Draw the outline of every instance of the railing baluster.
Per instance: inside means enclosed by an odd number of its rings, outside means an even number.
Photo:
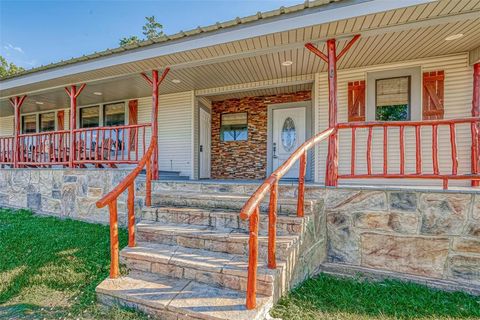
[[[434,124],[433,126],[432,124],[432,152],[433,168],[434,174],[437,175],[439,174],[438,152],[438,125]]]
[[[388,171],[388,128],[389,127],[385,126],[383,128],[383,174],[386,175],[387,175]]]
[[[307,162],[307,153],[306,151],[301,155],[300,159],[299,172],[298,196],[297,207],[297,216],[299,217],[303,217],[304,215],[304,205],[305,183],[306,168]]]
[[[371,175],[372,173],[372,141],[373,131],[373,127],[369,127],[368,130],[367,150],[367,169],[368,175]]]
[[[151,206],[151,180],[152,176],[151,167],[151,161],[150,157],[148,157],[146,163],[146,187],[145,185],[146,191],[146,198],[145,203],[146,201],[146,206]]]
[[[117,203],[116,199],[109,203],[110,221],[110,243],[111,259],[110,274],[110,278],[115,279],[113,278],[118,278],[119,274],[119,253],[118,230],[118,222]]]
[[[256,292],[257,276],[258,254],[258,235],[259,213],[259,207],[257,206],[254,211],[250,217],[249,224],[249,229],[250,233],[249,240],[249,258],[248,265],[247,288],[247,292],[246,307],[250,310],[256,308]]]
[[[455,125],[456,124],[452,123],[449,125],[450,129],[450,138],[451,148],[452,168],[452,175],[457,175],[458,167],[457,151],[456,138],[456,134]]]
[[[400,128],[399,133],[400,137],[400,174],[404,175],[405,173],[405,144],[404,140],[405,136],[404,129],[406,128],[402,125]]]
[[[276,234],[277,212],[278,188],[278,181],[272,185],[270,194],[268,224],[269,225],[268,230],[268,268],[272,269],[276,269]]]
[[[353,127],[351,129],[351,175],[353,176],[355,175],[355,171],[356,153],[356,129],[357,128]]]
[[[128,190],[128,197],[127,201],[128,213],[128,246],[130,247],[134,247],[135,245],[135,191],[135,187],[134,182],[129,185]]]
[[[422,170],[422,158],[421,139],[421,127],[418,125],[416,125],[415,128],[416,148],[416,174],[421,174]]]

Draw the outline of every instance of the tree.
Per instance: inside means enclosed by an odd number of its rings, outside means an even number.
[[[143,32],[143,33],[146,37],[148,40],[159,37],[164,35],[163,29],[163,25],[158,22],[155,20],[155,16],[152,16],[148,17],[144,17],[147,21],[143,27],[142,26]]]
[[[14,75],[23,71],[24,71],[24,68],[17,66],[16,65],[12,63],[8,63],[6,59],[2,56],[0,56],[0,78],[2,78],[8,76]]]
[[[119,45],[123,47],[123,46],[127,46],[129,45],[138,43],[141,40],[136,36],[131,36],[129,37],[125,37],[119,40]]]

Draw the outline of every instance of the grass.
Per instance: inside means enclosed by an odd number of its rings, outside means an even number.
[[[100,308],[95,301],[95,287],[109,274],[109,230],[107,226],[51,217],[36,216],[27,211],[16,211],[0,209],[0,319],[132,319],[139,320],[147,317],[130,310]],[[308,280],[281,300],[271,312],[272,316],[286,320],[331,319],[359,320],[422,319],[480,319],[480,297],[475,297],[462,293],[449,293],[430,289],[423,286],[397,281],[367,282],[356,279],[342,279],[322,274],[315,278]],[[121,247],[125,246],[127,242],[126,230],[121,230],[119,235]]]
[[[325,274],[321,274],[315,278],[305,281],[302,285],[280,300],[272,311],[271,315],[285,320],[334,319],[356,320],[377,319],[385,320],[404,319],[480,319],[480,298],[459,292],[447,292],[431,289],[424,286],[405,282],[390,280],[379,282],[371,282],[359,279],[338,278]]]
[[[63,220],[52,217],[37,216],[25,210],[14,211],[0,208],[0,319],[65,319],[144,319],[145,317],[132,311],[101,308],[95,303],[95,287],[109,275],[109,227],[72,220]],[[120,230],[119,238],[121,247],[127,244],[127,234],[125,230]]]

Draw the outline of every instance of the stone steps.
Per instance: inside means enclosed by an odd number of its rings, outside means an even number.
[[[192,319],[199,320],[263,320],[272,305],[272,298],[257,294],[257,308],[253,310],[247,310],[245,306],[245,292],[216,287],[190,280],[173,278],[141,272],[131,272],[128,276],[124,276],[117,279],[105,279],[96,289],[98,301],[109,306],[119,305],[124,307],[136,309],[159,319],[174,320]]]
[[[168,206],[202,208],[228,210],[235,210],[238,212],[243,206],[250,196],[241,194],[219,193],[178,192],[174,192],[152,193],[152,205],[164,207]],[[277,213],[280,215],[284,214],[289,215],[297,215],[297,198],[279,198],[278,201]],[[316,208],[320,204],[318,200],[309,199],[305,199],[304,206],[304,211],[307,215],[312,213]],[[259,207],[262,212],[268,212],[269,203],[268,202],[269,200],[267,196]]]
[[[186,224],[203,226],[207,226],[218,229],[228,228],[249,231],[248,221],[242,220],[239,215],[238,211],[227,211],[216,209],[208,209],[185,207],[153,207],[151,208],[145,208],[142,212],[141,220],[150,220],[170,224],[174,223],[179,224]],[[309,218],[301,218],[294,216],[289,216],[279,215],[277,218],[277,231],[286,234],[297,234],[301,233],[305,223]],[[266,234],[268,227],[268,214],[260,214],[260,234]]]
[[[127,247],[122,250],[120,255],[122,263],[126,264],[127,268],[131,270],[142,271],[182,279],[186,279],[221,287],[235,290],[246,291],[248,268],[248,257],[199,249],[195,249],[169,245],[139,242],[134,248]],[[282,271],[281,267],[274,270],[267,268],[266,263],[259,262],[257,273],[257,292],[266,296],[274,296],[273,285],[276,277],[280,275]]]
[[[211,251],[242,255],[248,255],[248,245],[249,233],[236,229],[215,229],[208,226],[203,226],[179,224],[169,224],[161,222],[143,221],[136,225],[137,241],[148,242],[171,245],[177,245],[197,249],[206,249]],[[299,235],[283,235],[278,232],[276,245],[277,257],[279,260],[286,259],[291,249],[293,249],[299,240]],[[259,259],[266,259],[268,252],[268,236],[264,231],[259,237]]]

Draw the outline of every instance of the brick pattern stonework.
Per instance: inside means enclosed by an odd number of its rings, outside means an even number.
[[[212,107],[211,172],[211,177],[215,179],[266,179],[267,161],[267,108],[269,104],[287,103],[294,102],[307,101],[311,100],[311,91],[300,91],[295,93],[285,94],[270,96],[246,97],[239,99],[232,99],[213,102]],[[221,114],[226,113],[234,113],[237,112],[248,112],[248,141],[242,141],[224,142],[220,141],[220,136]]]

